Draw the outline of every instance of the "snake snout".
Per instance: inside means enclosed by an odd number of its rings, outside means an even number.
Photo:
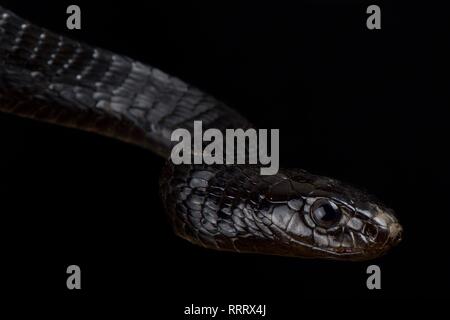
[[[378,214],[373,219],[378,230],[377,234],[373,241],[375,245],[375,252],[379,255],[383,254],[393,247],[397,245],[402,239],[403,231],[403,227],[401,226],[392,210],[377,210]]]
[[[402,226],[398,223],[394,223],[389,226],[389,238],[392,245],[396,245],[400,242],[401,242],[403,234],[403,230]]]

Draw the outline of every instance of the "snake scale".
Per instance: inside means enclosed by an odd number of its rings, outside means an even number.
[[[401,240],[402,228],[393,211],[368,194],[334,179],[314,175],[300,169],[281,169],[276,175],[262,176],[257,166],[243,165],[174,165],[168,160],[160,180],[161,197],[166,211],[177,235],[195,244],[218,250],[340,260],[367,260],[380,256]],[[194,87],[155,68],[111,52],[80,43],[36,26],[0,6],[0,111],[47,122],[97,133],[144,147],[167,159],[172,148],[171,133],[179,127],[192,131],[194,120],[201,120],[204,128],[250,128],[251,124],[237,112]]]

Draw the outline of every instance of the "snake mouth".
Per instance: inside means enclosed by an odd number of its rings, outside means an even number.
[[[322,250],[326,252],[326,256],[323,256],[324,259],[336,260],[347,261],[362,261],[371,259],[374,257],[366,255],[368,253],[361,249],[347,248],[336,248],[338,249],[330,250]]]

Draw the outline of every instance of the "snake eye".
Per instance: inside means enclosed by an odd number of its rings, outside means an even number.
[[[336,204],[331,201],[325,199],[321,199],[316,201],[311,208],[310,214],[315,223],[320,226],[324,228],[330,228],[334,226],[341,220],[342,214],[339,208]]]

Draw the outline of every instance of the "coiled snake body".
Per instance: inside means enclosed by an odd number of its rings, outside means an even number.
[[[196,244],[213,249],[315,258],[362,260],[374,258],[384,253],[400,240],[402,229],[393,212],[365,193],[333,179],[313,175],[301,169],[282,169],[274,176],[262,176],[256,166],[230,165],[172,165],[169,160],[160,180],[162,200],[174,227],[176,234]],[[250,123],[235,111],[210,96],[178,79],[132,59],[74,41],[35,26],[0,7],[0,111],[102,134],[145,147],[162,156],[168,157],[172,146],[170,137],[173,130],[179,128],[193,129],[194,120],[201,120],[204,128],[250,128]]]

